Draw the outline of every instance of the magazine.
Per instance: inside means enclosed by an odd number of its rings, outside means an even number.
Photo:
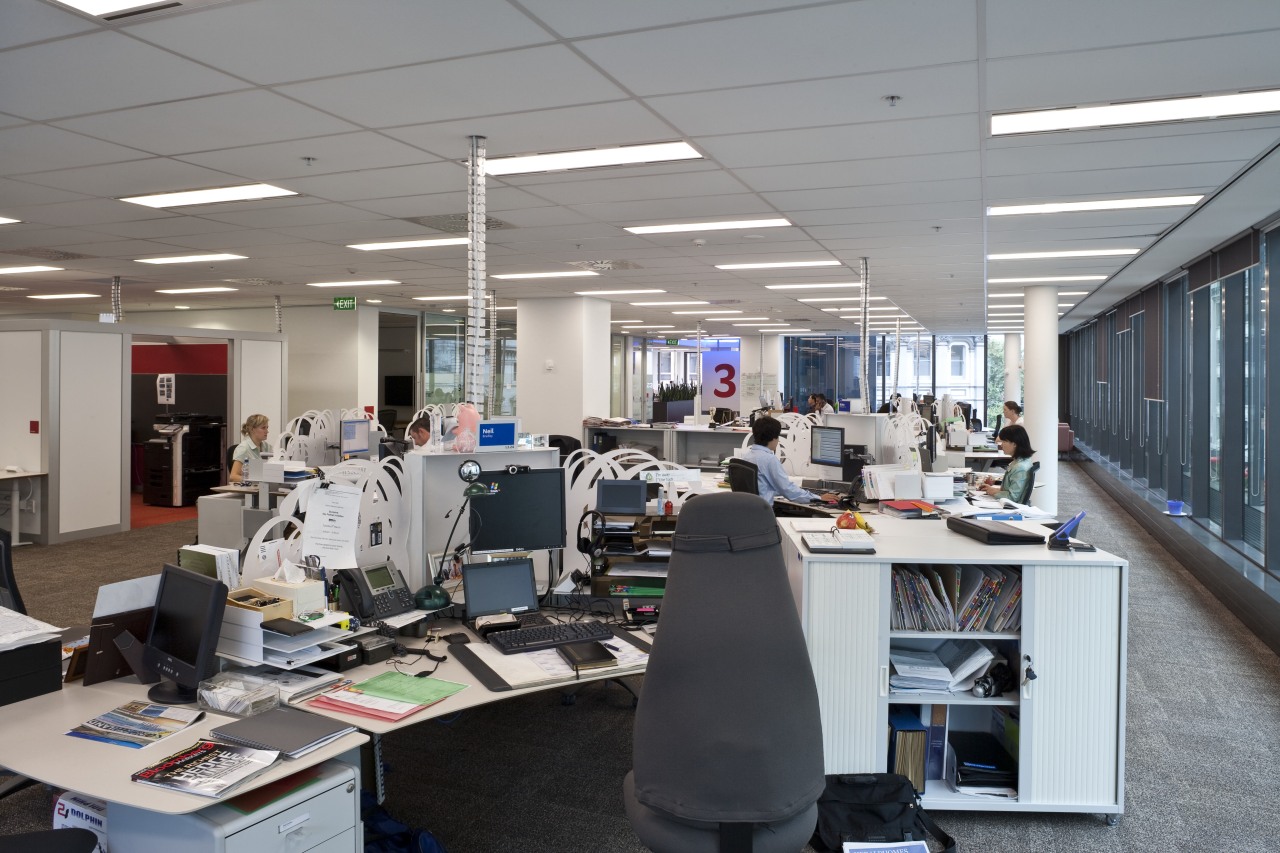
[[[204,712],[139,701],[133,701],[111,710],[75,727],[66,733],[71,736],[134,748],[142,748],[185,728],[203,717]]]
[[[200,740],[195,744],[131,775],[133,781],[207,797],[219,797],[265,771],[278,760],[278,751],[215,743],[207,740]]]

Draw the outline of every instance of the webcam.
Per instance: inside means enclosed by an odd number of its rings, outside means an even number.
[[[531,468],[527,465],[518,465],[513,464],[505,466],[506,473],[513,475],[528,472]]]

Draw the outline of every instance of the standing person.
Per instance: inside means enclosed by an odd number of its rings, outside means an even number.
[[[1028,503],[1031,496],[1028,492],[1027,483],[1032,464],[1031,456],[1035,453],[1030,444],[1028,434],[1022,426],[1004,426],[998,434],[997,442],[1002,452],[1013,458],[1006,470],[1001,484],[994,484],[990,477],[982,487],[987,494],[1000,499],[1005,499],[1024,504]]]
[[[1023,408],[1016,402],[1011,400],[1004,403],[1002,415],[1003,426],[1009,426],[1022,425],[1022,416]]]
[[[412,442],[415,448],[423,448],[428,444],[431,438],[431,421],[429,415],[425,415],[412,422],[408,429],[408,435]]]
[[[775,453],[782,429],[782,423],[769,415],[756,418],[752,425],[753,444],[746,449],[741,458],[756,465],[758,472],[758,492],[761,498],[771,505],[775,498],[780,496],[793,501],[806,503],[818,498],[828,502],[837,502],[841,496],[834,493],[825,493],[819,496],[793,483],[785,472]]]
[[[260,459],[271,453],[271,446],[265,441],[269,431],[269,418],[261,414],[251,414],[241,427],[241,433],[244,437],[234,450],[232,456],[232,465],[228,478],[230,483],[239,483],[245,480],[247,459]]]

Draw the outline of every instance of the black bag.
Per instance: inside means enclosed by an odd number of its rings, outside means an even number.
[[[957,853],[958,848],[953,838],[944,832],[922,811],[911,781],[901,774],[878,773],[833,775],[826,776],[826,789],[819,799],[817,828],[810,844],[817,851],[839,851],[845,841],[862,842],[897,842],[909,840],[926,840],[930,834],[944,845],[944,853]]]

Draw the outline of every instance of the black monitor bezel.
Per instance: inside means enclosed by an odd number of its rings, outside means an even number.
[[[821,465],[839,467],[843,465],[844,427],[825,426],[813,425],[810,430],[810,463],[814,465]],[[839,433],[840,439],[837,445],[840,449],[838,458],[833,461],[817,456],[819,432],[834,431]]]
[[[144,666],[165,679],[148,693],[151,701],[167,704],[189,704],[196,701],[195,692],[200,682],[215,672],[216,652],[229,590],[226,585],[218,579],[171,564],[163,564],[155,604],[142,651]],[[177,577],[185,584],[193,584],[204,589],[203,617],[197,624],[200,634],[194,661],[184,661],[156,645],[156,627],[162,616],[166,590],[172,589],[172,583]]]
[[[464,593],[464,604],[467,620],[473,620],[480,617],[504,613],[516,614],[537,612],[539,607],[536,583],[535,569],[531,558],[515,558],[488,562],[465,563],[462,567],[462,581]],[[467,589],[467,581],[469,577],[474,578],[477,573],[483,574],[489,572],[512,571],[518,566],[524,567],[528,574],[529,585],[529,596],[522,608],[488,608],[483,610],[473,607],[473,597]]]
[[[476,482],[490,488],[490,494],[471,497],[468,521],[468,531],[472,554],[503,553],[514,553],[563,549],[566,544],[565,521],[565,494],[564,471],[559,468],[534,468],[513,473],[505,470],[482,471]],[[501,547],[491,547],[493,543],[479,538],[486,535],[484,517],[500,499],[502,485],[511,477],[546,477],[548,484],[553,480],[558,482],[557,495],[538,505],[550,509],[558,518],[537,526],[544,536],[525,542],[504,542]],[[499,491],[493,494],[491,486],[495,484],[499,486]],[[496,528],[490,525],[490,531]]]
[[[605,514],[633,514],[637,515],[644,514],[648,495],[648,482],[638,479],[601,479],[596,481],[596,511]],[[616,501],[611,503],[602,500],[602,489],[606,486],[614,486],[623,488],[628,492],[629,502]]]

